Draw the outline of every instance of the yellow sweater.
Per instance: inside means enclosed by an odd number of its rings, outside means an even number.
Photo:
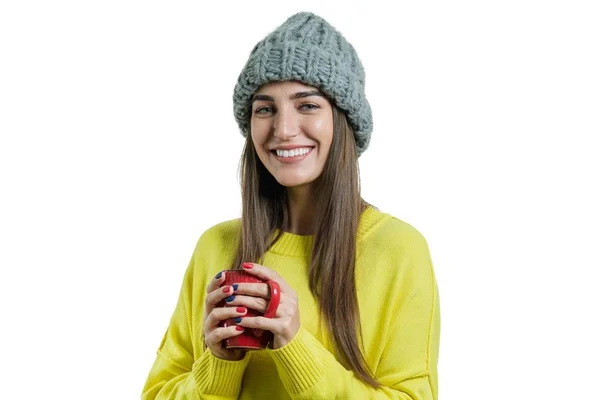
[[[427,242],[413,226],[369,206],[361,215],[357,237],[356,281],[365,355],[369,367],[383,387],[376,390],[362,382],[339,362],[318,311],[318,306],[309,289],[308,278],[309,257],[314,237],[285,233],[265,256],[263,264],[279,273],[295,290],[298,295],[301,327],[294,339],[282,348],[250,352],[240,361],[228,361],[217,358],[208,350],[204,351],[201,337],[205,294],[207,285],[220,270],[227,269],[233,257],[235,238],[240,226],[240,219],[220,223],[205,231],[199,239],[185,275],[178,302],[143,390],[142,399],[370,399],[399,399],[424,400],[437,399],[437,368],[440,328],[438,293]]]

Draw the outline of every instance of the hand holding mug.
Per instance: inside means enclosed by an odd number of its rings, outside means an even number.
[[[244,328],[235,324],[241,323],[241,318],[255,317],[259,316],[262,318],[269,319],[275,316],[280,303],[280,287],[278,283],[272,280],[264,280],[243,270],[227,270],[222,272],[227,275],[221,286],[225,288],[231,286],[233,289],[233,294],[217,305],[219,307],[240,308],[244,310],[245,314],[236,318],[228,318],[220,323],[220,327],[235,327],[241,329]],[[259,329],[246,329],[242,334],[224,339],[223,346],[228,349],[234,349],[257,350],[265,349],[273,339],[273,333]],[[262,288],[266,288],[266,299],[244,295],[243,287],[257,285]],[[240,293],[240,286],[243,288]]]
[[[230,285],[221,286],[226,278],[226,272],[221,272],[212,280],[207,287],[207,295],[205,301],[205,308],[203,326],[204,341],[206,346],[216,357],[227,360],[233,361],[242,359],[245,352],[237,349],[227,349],[222,347],[222,341],[242,334],[245,329],[240,326],[229,326],[225,327],[221,326],[221,321],[242,316],[246,314],[247,310],[243,307],[227,307],[219,306],[225,299],[233,294],[233,287]]]
[[[264,266],[254,263],[243,263],[243,270],[252,275],[266,282],[270,281],[275,282],[279,285],[280,289],[279,305],[273,318],[262,316],[240,316],[236,322],[238,326],[272,332],[274,336],[272,348],[276,349],[284,346],[294,338],[300,327],[300,319],[297,294],[278,273]],[[226,303],[232,306],[243,306],[263,313],[267,311],[271,297],[269,285],[262,283],[238,283],[235,292],[235,297]]]

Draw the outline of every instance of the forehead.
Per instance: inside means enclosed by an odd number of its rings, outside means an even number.
[[[305,84],[301,82],[295,81],[283,81],[279,82],[270,82],[265,84],[258,89],[255,94],[267,94],[279,92],[288,93],[294,93],[304,91],[310,91],[319,90],[319,88]]]

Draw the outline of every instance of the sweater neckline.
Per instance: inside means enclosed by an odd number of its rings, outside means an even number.
[[[278,240],[269,250],[269,252],[285,256],[310,257],[314,241],[315,235],[302,235],[294,234],[289,232],[283,231],[281,236]],[[357,234],[357,243],[364,239],[367,235],[378,222],[385,218],[385,214],[368,204],[361,214],[359,220],[359,224]],[[280,229],[275,229],[273,238],[279,233]]]

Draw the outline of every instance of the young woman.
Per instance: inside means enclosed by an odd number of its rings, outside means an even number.
[[[364,95],[364,70],[353,47],[326,21],[311,13],[296,13],[256,45],[238,80],[234,93],[234,115],[246,140],[241,162],[242,217],[213,226],[200,236],[186,272],[177,305],[144,388],[142,399],[437,399],[437,365],[440,325],[438,292],[426,239],[412,226],[367,204],[360,196],[358,158],[368,146],[372,128],[371,108]],[[280,284],[280,303],[274,318],[244,317],[248,308],[264,313],[269,297],[268,285],[242,283],[221,287],[228,269],[242,269],[265,280],[273,280]],[[274,337],[268,349],[247,352],[223,348],[222,341],[255,327],[273,332]],[[220,327],[220,321],[237,317],[237,326]],[[217,306],[224,300],[230,307]]]

